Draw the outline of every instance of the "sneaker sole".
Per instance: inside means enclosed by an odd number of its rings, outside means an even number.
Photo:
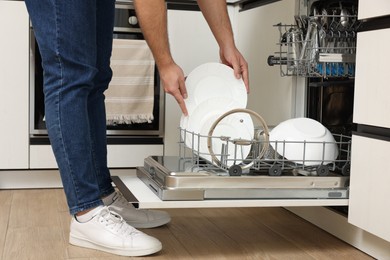
[[[70,235],[69,239],[69,243],[75,246],[99,250],[113,254],[124,256],[144,256],[153,254],[161,250],[162,249],[162,245],[160,242],[160,245],[152,248],[142,249],[137,249],[125,250],[114,248],[105,247],[83,239],[75,237],[71,235]]]

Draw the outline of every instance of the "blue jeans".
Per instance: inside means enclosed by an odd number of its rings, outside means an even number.
[[[110,68],[110,59],[112,48],[112,44],[115,4],[115,0],[25,0],[32,23],[42,58],[44,74],[45,117],[50,141],[60,172],[69,208],[71,215],[103,204],[101,198],[113,192],[113,188],[107,162],[106,121],[104,99],[104,92],[107,88],[112,76],[112,72]]]

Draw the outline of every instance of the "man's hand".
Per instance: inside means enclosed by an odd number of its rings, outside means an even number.
[[[249,92],[249,80],[248,65],[246,61],[242,55],[237,49],[238,48],[232,47],[234,48],[224,49],[226,50],[220,49],[220,54],[221,62],[224,64],[229,66],[233,68],[235,76],[238,79],[242,77],[243,80],[248,94]]]
[[[166,65],[159,67],[160,76],[165,92],[172,95],[176,100],[184,115],[187,116],[188,112],[184,101],[187,97],[187,92],[185,84],[185,80],[184,75],[182,70],[179,66],[174,63],[169,64],[171,65]]]
[[[248,65],[244,58],[235,46],[233,34],[231,25],[227,10],[226,0],[197,0],[199,6],[217,41],[220,48],[220,56],[222,63],[229,66],[233,68],[236,78],[242,77],[246,87],[248,93],[249,92],[249,88]]]
[[[167,31],[167,18],[165,2],[164,0],[145,1],[143,0],[134,0],[134,2],[138,18],[145,38],[154,56],[160,75],[165,92],[172,95],[178,103],[184,115],[188,115],[187,109],[184,100],[187,96],[187,92],[185,87],[183,71],[180,67],[175,64],[170,52]]]

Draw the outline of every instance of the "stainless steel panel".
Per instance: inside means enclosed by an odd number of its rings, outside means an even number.
[[[137,167],[137,176],[158,196],[163,200],[196,200],[219,199],[311,199],[315,198],[320,199],[343,199],[348,198],[348,189],[349,177],[334,174],[329,176],[271,176],[253,175],[229,176],[226,172],[198,171],[200,172],[191,171],[192,168],[188,168],[189,162],[185,159],[173,156],[153,156],[145,159],[145,167]]]

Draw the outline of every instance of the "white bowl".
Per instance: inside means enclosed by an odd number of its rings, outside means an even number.
[[[277,153],[288,160],[300,164],[311,166],[315,165],[328,164],[334,162],[338,155],[338,146],[331,132],[319,122],[309,118],[295,118],[284,121],[271,130],[270,135],[270,144]]]

